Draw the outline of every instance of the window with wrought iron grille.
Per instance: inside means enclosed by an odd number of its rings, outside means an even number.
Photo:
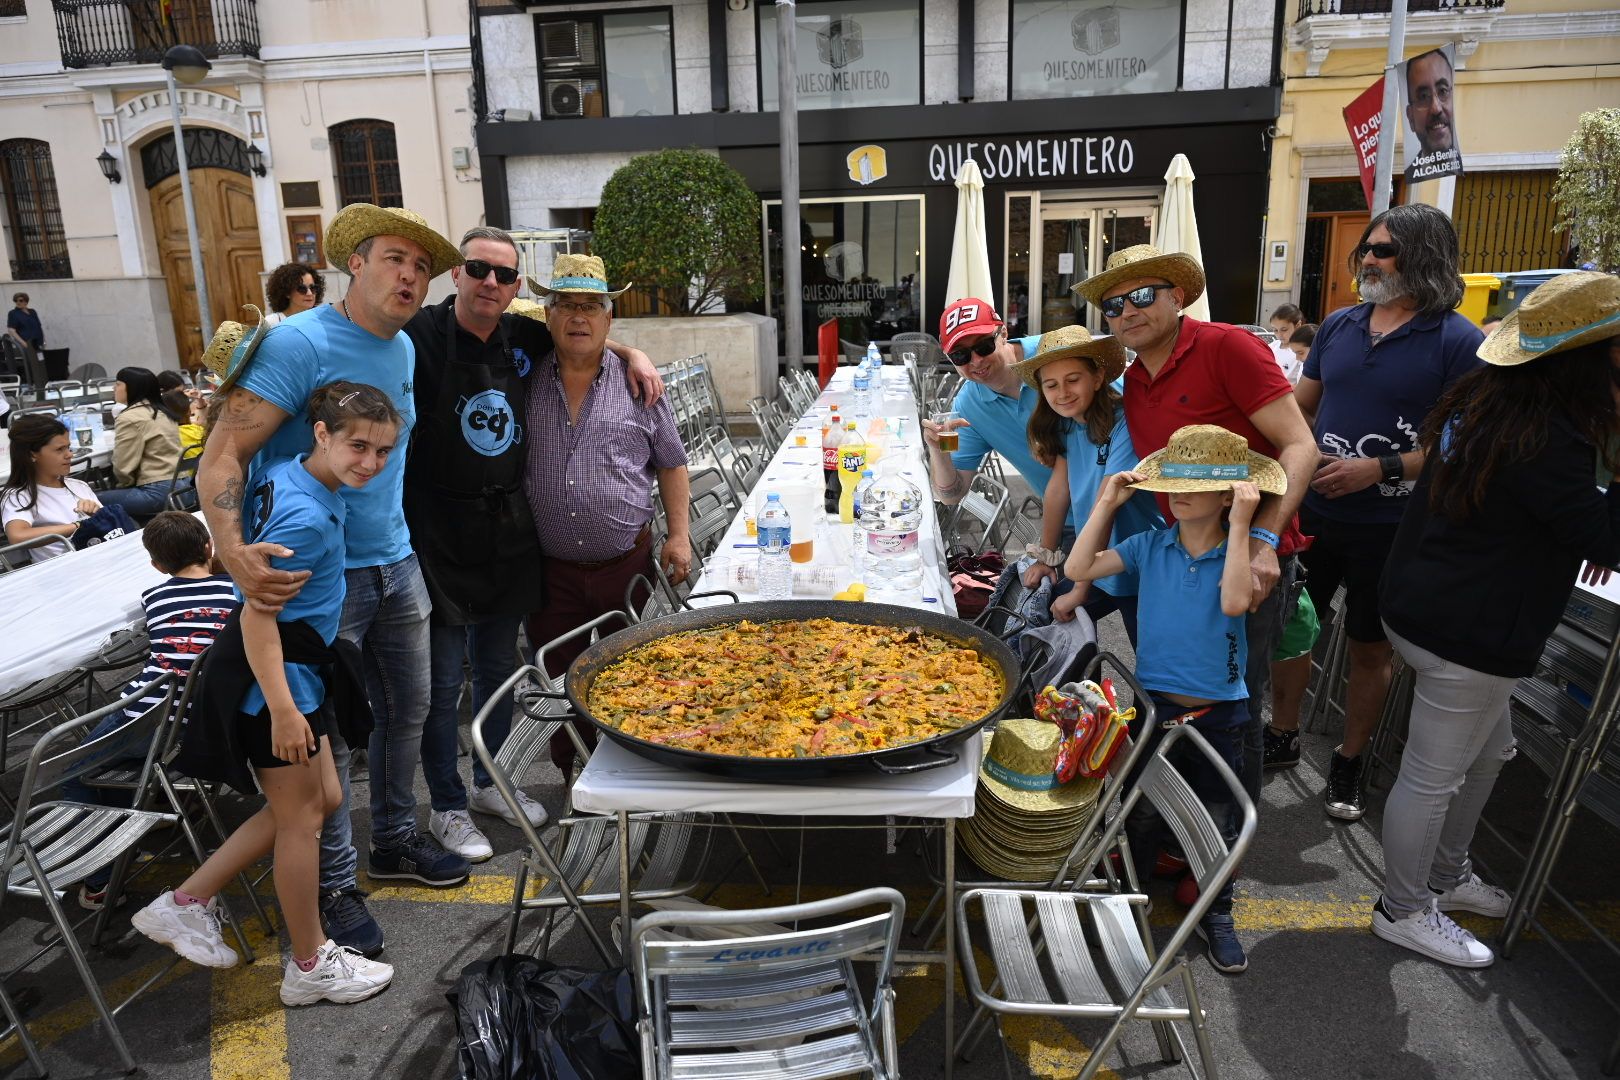
[[[49,144],[41,140],[12,139],[0,142],[0,182],[6,205],[11,275],[16,281],[72,277]]]
[[[640,8],[627,12],[603,15],[571,15],[566,18],[548,17],[536,20],[543,113],[544,118],[609,117],[671,115],[676,112],[671,10],[666,8]]]
[[[360,202],[389,207],[404,207],[394,125],[385,121],[364,119],[340,123],[328,129],[336,173],[336,184],[340,207]]]

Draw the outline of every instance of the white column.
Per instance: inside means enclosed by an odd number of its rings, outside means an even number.
[[[251,176],[263,263],[267,272],[288,261],[289,256],[276,182],[275,156],[269,130],[263,83],[244,81],[238,84],[246,123],[244,138],[263,152],[266,173],[264,177]]]

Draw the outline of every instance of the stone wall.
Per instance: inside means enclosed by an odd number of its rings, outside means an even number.
[[[156,370],[179,368],[166,286],[162,277],[141,278],[68,279],[14,282],[8,286],[7,301],[11,292],[26,292],[41,318],[48,348],[70,348],[68,366],[70,374],[86,363],[99,364],[111,378],[121,366],[141,366]]]
[[[682,318],[647,317],[614,319],[609,333],[611,338],[645,351],[658,366],[701,353],[707,354],[728,417],[752,422],[747,402],[754,396],[773,397],[778,377],[776,354],[776,319],[747,312]]]

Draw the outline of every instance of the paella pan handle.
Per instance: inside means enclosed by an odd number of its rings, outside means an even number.
[[[951,748],[932,745],[926,745],[920,749],[929,755],[929,759],[905,765],[895,765],[884,761],[880,758],[872,758],[871,763],[875,768],[887,775],[902,775],[920,772],[938,768],[956,763],[959,759],[957,752]]]

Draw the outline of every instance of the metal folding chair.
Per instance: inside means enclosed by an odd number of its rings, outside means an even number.
[[[190,512],[199,509],[199,499],[195,482],[196,474],[204,448],[198,445],[183,450],[178,460],[166,501],[167,509]]]
[[[34,549],[61,543],[64,538],[49,536],[40,536],[20,543],[0,546],[0,573],[32,565],[32,559],[27,554]]]
[[[79,712],[73,705],[71,695],[90,678],[85,668],[76,667],[32,683],[0,698],[0,772],[6,771],[10,739],[17,735],[51,724],[52,719],[72,720]],[[11,805],[4,795],[0,792],[0,804]],[[24,722],[23,715],[32,712],[38,714]]]
[[[980,472],[974,476],[966,493],[952,511],[943,530],[948,551],[965,546],[975,553],[1000,549],[1000,540],[1007,526],[1009,493],[1004,484]]]
[[[626,587],[624,610],[631,623],[639,623],[684,609],[690,610],[692,598],[723,597],[734,603],[739,601],[738,595],[728,589],[680,594],[660,571],[656,572],[657,582],[639,573]],[[694,568],[692,577],[699,572]]]
[[[1129,1021],[1154,1023],[1166,1063],[1187,1058],[1187,1048],[1173,1021],[1189,1021],[1206,1080],[1216,1078],[1217,1068],[1195,982],[1182,949],[1246,852],[1256,828],[1256,812],[1239,780],[1192,725],[1182,724],[1167,732],[1105,829],[1069,862],[1077,870],[1097,865],[1115,844],[1133,807],[1146,797],[1178,838],[1199,887],[1199,896],[1157,957],[1142,914],[1149,900],[1141,893],[1095,893],[1056,889],[996,888],[972,889],[958,897],[956,917],[963,942],[963,974],[970,994],[980,1006],[956,1043],[956,1051],[965,1058],[988,1028],[990,1014],[1039,1015],[1113,1020],[1106,1034],[1094,1046],[1078,1080],[1095,1077]],[[1185,740],[1225,785],[1242,818],[1235,842],[1228,847],[1219,824],[1169,759],[1170,751]],[[991,957],[996,977],[987,989],[973,960],[975,946]],[[1167,986],[1179,978],[1186,1004],[1176,1004]],[[1091,954],[1093,939],[1100,946],[1106,965],[1099,965]]]
[[[869,1071],[878,1080],[898,1077],[892,970],[905,906],[903,897],[892,888],[875,888],[816,902],[758,910],[657,912],[636,920],[633,932],[637,959],[638,1025],[646,1080],[714,1080],[721,1077],[766,1077],[809,1080]],[[786,933],[697,940],[653,935],[659,931],[736,926],[753,922],[799,923],[882,905],[884,912],[830,926]],[[877,954],[872,1006],[863,1002],[853,962]],[[803,1037],[796,1045],[780,1048],[760,1046],[785,1035]]]

